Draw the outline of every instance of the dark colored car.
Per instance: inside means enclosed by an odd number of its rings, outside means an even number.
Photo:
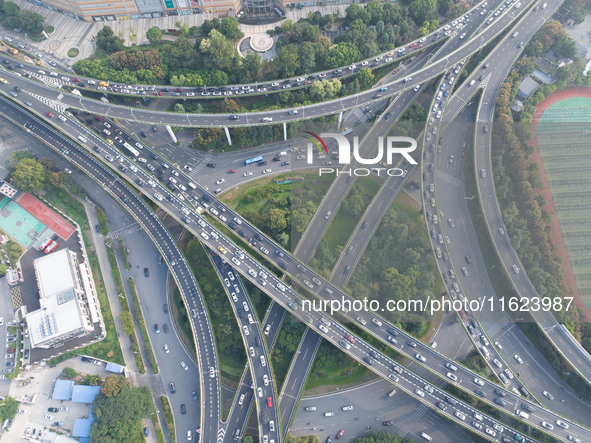
[[[168,306],[169,305],[165,304],[163,306],[164,313],[168,313]]]
[[[175,393],[176,391],[176,390],[175,386],[173,382],[172,382],[169,384],[169,388],[171,393]]]
[[[166,333],[168,332],[168,329],[167,324],[163,324],[163,332]]]
[[[186,408],[185,404],[181,404],[180,408],[181,410],[181,414],[184,415],[186,414]]]
[[[383,425],[386,426],[393,426],[393,421],[386,421],[382,422]]]
[[[49,409],[48,407],[48,412],[59,412],[59,408],[54,407],[50,407]]]
[[[214,168],[216,168],[216,165],[213,163],[207,163],[207,167]]]
[[[145,277],[149,277],[149,272],[148,268],[144,268],[144,273]]]
[[[149,431],[147,427],[144,427],[143,430],[145,437],[149,437]]]
[[[195,402],[196,400],[197,402],[198,398],[197,394],[195,390],[193,390],[192,393],[192,398]]]
[[[102,232],[100,231],[100,227],[97,223],[97,225],[95,225],[95,229],[97,233],[98,233]]]

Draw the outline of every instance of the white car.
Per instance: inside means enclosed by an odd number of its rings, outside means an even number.
[[[270,331],[271,327],[271,325],[269,324],[265,327],[264,334],[267,335],[268,335]]]
[[[458,411],[456,411],[455,414],[456,417],[462,420],[465,420],[466,416],[462,412]]]
[[[53,420],[54,418],[53,416],[48,414],[44,414],[43,417],[44,419],[49,420]]]
[[[451,372],[447,372],[447,377],[454,381],[457,381],[458,379],[458,377],[454,374]]]
[[[184,361],[181,361],[181,365],[184,370],[187,371],[189,369],[187,365]]]
[[[244,172],[243,175],[245,177],[252,176],[253,174],[253,172],[251,171],[247,172]]]
[[[222,178],[218,180],[217,179],[216,184],[218,184],[219,185],[225,182],[225,180],[226,179]]]
[[[416,390],[415,388],[415,394],[416,394],[421,397],[424,397],[425,395],[425,393],[421,390],[417,388]]]
[[[426,362],[426,358],[420,354],[418,352],[415,356],[416,359],[422,362]]]
[[[483,382],[480,378],[476,377],[475,377],[473,381],[476,384],[480,386],[484,386],[484,380]]]
[[[237,296],[235,292],[232,292],[231,295],[232,299],[236,304],[238,301],[238,300]]]
[[[349,411],[353,410],[353,406],[351,405],[346,405],[348,406],[344,406],[340,409],[342,409],[342,411]]]
[[[263,377],[263,381],[265,386],[268,386],[269,384],[269,378],[267,374],[264,374]]]
[[[244,335],[248,336],[249,334],[249,328],[245,325],[243,325],[243,329]]]
[[[515,353],[514,358],[520,365],[521,363],[522,365],[523,361],[519,355]]]
[[[164,352],[168,354],[170,352],[169,349],[168,345],[166,344],[163,345]]]
[[[263,169],[262,174],[267,174],[272,172],[273,171],[269,168],[264,170]]]
[[[262,399],[263,395],[262,387],[258,387],[257,390],[257,394],[260,399],[261,397]]]

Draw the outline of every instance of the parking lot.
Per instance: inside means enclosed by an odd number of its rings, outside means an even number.
[[[32,439],[33,430],[35,430],[35,440],[40,438],[39,431],[42,430],[43,441],[55,441],[57,434],[48,429],[58,430],[69,435],[77,418],[85,418],[89,416],[90,404],[76,403],[67,400],[61,401],[51,399],[55,381],[61,374],[64,368],[69,367],[77,371],[80,375],[93,374],[99,375],[103,378],[113,373],[106,371],[104,365],[99,366],[88,362],[84,362],[78,357],[59,364],[55,368],[39,367],[22,373],[20,382],[16,380],[11,383],[9,395],[15,398],[20,402],[19,409],[13,424],[8,432],[10,436],[7,441],[15,441],[26,436],[27,430]],[[58,408],[58,412],[49,412],[47,408]],[[55,422],[63,423],[60,427],[54,426]],[[59,409],[68,407],[68,411],[59,411]]]

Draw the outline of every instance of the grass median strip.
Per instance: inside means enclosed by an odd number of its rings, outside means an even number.
[[[165,424],[169,433],[171,441],[173,443],[175,442],[175,434],[174,421],[172,411],[167,397],[161,396],[160,398],[162,406],[162,411],[164,415],[165,420]]]
[[[145,323],[141,309],[139,300],[133,279],[129,276],[128,282],[133,299],[134,309],[135,315],[136,313],[136,318],[140,326],[142,335],[144,339],[144,342],[148,356],[148,358],[154,374],[158,374],[159,370],[147,331]]]
[[[130,348],[133,354],[138,370],[141,374],[145,374],[146,371],[144,362],[140,350],[138,341],[133,322],[133,318],[129,308],[127,298],[124,302],[120,301],[121,311],[119,316],[125,333],[129,336],[131,341]],[[114,282],[117,289],[118,295],[125,295],[123,285],[116,258],[112,240],[109,238],[105,238],[105,245],[110,266]]]

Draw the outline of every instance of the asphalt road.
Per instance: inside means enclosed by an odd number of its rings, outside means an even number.
[[[10,118],[22,124],[28,123],[30,131],[56,149],[68,151],[68,158],[79,167],[89,174],[122,203],[124,207],[134,214],[136,219],[165,253],[166,258],[171,268],[171,273],[177,281],[182,295],[188,298],[191,288],[196,290],[197,286],[190,269],[175,242],[156,216],[136,194],[128,188],[106,168],[70,141],[45,124],[37,120],[27,113],[3,99],[0,103],[0,110]],[[209,441],[209,435],[217,435],[220,415],[219,406],[219,395],[220,391],[219,378],[214,373],[215,377],[203,381],[200,411],[202,415],[203,437]],[[206,335],[209,330],[210,341],[196,339],[200,364],[208,368],[212,367],[217,368],[217,359],[211,335],[211,328],[205,314],[205,307],[200,303],[200,297],[194,296],[188,304],[200,309],[200,314],[195,321],[197,330]]]
[[[278,122],[300,120],[322,115],[331,114],[374,101],[378,101],[387,96],[393,95],[422,83],[437,76],[449,66],[455,64],[480,49],[483,43],[491,40],[511,23],[521,10],[509,8],[474,38],[467,41],[459,48],[427,66],[412,73],[412,79],[398,80],[388,84],[388,90],[380,92],[378,87],[356,95],[302,107],[298,114],[292,115],[284,110],[258,113],[241,114],[239,120],[231,120],[229,114],[210,115],[206,114],[182,114],[152,111],[113,105],[63,92],[32,80],[17,76],[15,71],[6,71],[5,75],[13,85],[17,83],[28,95],[43,97],[46,102],[54,105],[57,109],[74,108],[111,117],[144,122],[156,125],[194,126],[198,127],[217,126],[244,126],[266,124],[274,124]],[[48,85],[55,85],[53,77],[42,76]],[[533,0],[524,0],[521,8],[526,8]],[[262,118],[273,118],[272,122],[265,122]]]

